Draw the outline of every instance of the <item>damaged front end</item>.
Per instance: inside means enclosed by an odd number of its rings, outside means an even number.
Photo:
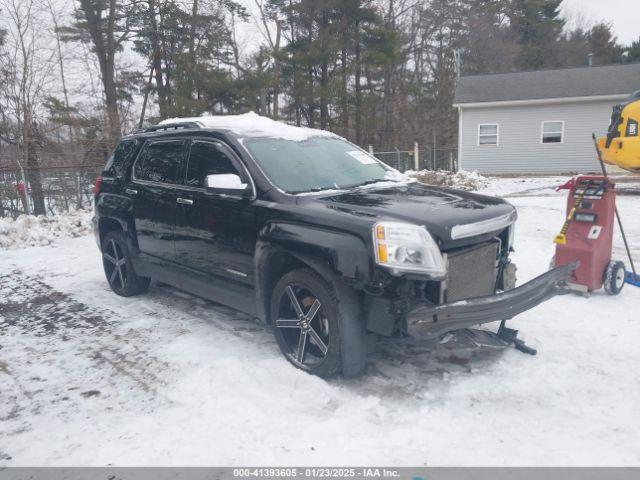
[[[509,259],[510,244],[508,231],[503,231],[501,235],[491,240],[446,252],[447,277],[439,281],[426,281],[416,276],[406,276],[401,279],[391,280],[378,295],[370,296],[365,303],[365,310],[368,330],[385,335],[411,333],[426,339],[438,338],[449,332],[461,330],[492,322],[501,321],[500,327],[496,335],[488,332],[482,338],[493,337],[494,344],[513,344],[519,349],[528,353],[536,353],[517,338],[517,331],[505,327],[506,321],[560,294],[568,293],[567,282],[577,265],[573,264],[562,266],[549,271],[516,288],[515,266]]]
[[[490,322],[507,320],[534,307],[555,296],[561,294],[568,293],[567,282],[577,264],[569,264],[551,270],[516,288],[495,294],[447,303],[441,305],[425,304],[417,306],[408,312],[407,319],[409,325],[419,328],[423,334],[432,337],[441,335],[446,332],[475,326]]]

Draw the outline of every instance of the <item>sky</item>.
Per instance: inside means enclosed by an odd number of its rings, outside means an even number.
[[[601,20],[611,24],[614,32],[620,42],[624,44],[628,44],[640,37],[640,0],[564,0],[562,7],[564,15],[571,18],[575,21],[577,17],[588,24],[597,22]],[[577,14],[578,9],[583,11],[582,15]]]

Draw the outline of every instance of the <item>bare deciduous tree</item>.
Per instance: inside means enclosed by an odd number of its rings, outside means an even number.
[[[3,114],[10,124],[15,127],[4,133],[3,140],[19,147],[20,158],[16,159],[21,171],[26,193],[30,190],[35,215],[46,215],[43,191],[39,168],[39,152],[42,146],[42,137],[38,124],[38,117],[46,87],[52,79],[53,59],[54,53],[46,43],[46,38],[39,34],[43,28],[42,5],[34,0],[1,0],[0,7],[6,14],[8,29],[6,48],[5,80],[2,84]],[[30,214],[27,195],[25,209]]]

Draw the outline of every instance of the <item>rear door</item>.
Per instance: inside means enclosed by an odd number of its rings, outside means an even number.
[[[133,213],[139,248],[142,253],[154,257],[165,260],[175,260],[174,232],[178,207],[177,201],[178,195],[177,189],[182,183],[183,164],[186,156],[187,141],[180,139],[165,139],[146,142],[133,167],[131,183],[125,188],[125,193],[133,198]]]
[[[185,177],[185,185],[178,200],[180,206],[176,227],[176,258],[179,263],[194,269],[245,284],[253,284],[253,257],[257,236],[252,195],[214,191],[205,187],[205,179],[207,175],[220,174],[237,174],[243,182],[251,185],[251,180],[239,160],[230,148],[221,142],[214,140],[197,140],[192,141]]]

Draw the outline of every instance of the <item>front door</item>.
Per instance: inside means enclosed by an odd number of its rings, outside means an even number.
[[[237,174],[244,183],[251,183],[247,173],[236,156],[229,147],[220,142],[212,140],[194,140],[191,145],[185,178],[185,185],[178,200],[179,209],[176,226],[176,260],[181,264],[214,275],[246,284],[253,284],[254,279],[253,266],[253,257],[257,235],[255,229],[255,219],[253,202],[249,196],[230,193],[222,193],[206,188],[205,179],[208,175],[219,174]]]
[[[174,231],[178,207],[176,200],[178,196],[177,186],[181,183],[182,169],[186,151],[187,141],[174,139],[148,142],[143,148],[133,167],[132,181],[126,186],[125,193],[133,198],[133,214],[139,249],[144,254],[164,260],[175,260]]]

